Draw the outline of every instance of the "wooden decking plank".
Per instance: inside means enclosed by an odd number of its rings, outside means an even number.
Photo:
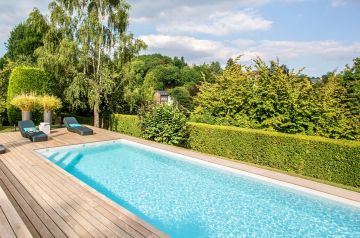
[[[0,237],[3,237],[16,238],[16,236],[8,220],[7,219],[5,214],[1,206],[0,207]]]
[[[36,206],[33,202],[31,206],[28,202],[29,198],[26,199],[22,196],[26,196],[25,192],[23,191],[22,190],[21,194],[12,182],[14,181],[10,174],[5,172],[4,170],[0,170],[0,175],[2,178],[2,180],[12,195],[16,200],[23,210],[24,212],[37,230],[39,234],[43,237],[53,237],[52,233],[49,230],[45,225],[37,214],[38,209],[36,209]]]
[[[22,176],[24,174],[18,172],[21,166],[7,166],[13,175],[17,175],[17,179],[22,182],[15,184],[21,193],[24,194],[25,190],[22,185],[27,185],[27,191],[30,195],[31,199],[29,199],[29,204],[32,208],[35,204],[35,209],[38,209],[37,213],[51,233],[56,237],[67,237],[62,230],[63,229],[67,230],[72,230],[57,214],[52,207],[47,204],[43,199],[43,196],[46,196],[46,194],[42,194],[42,196],[37,193],[31,193],[29,192],[32,188],[28,181],[32,181],[28,179],[24,180]],[[12,149],[12,153],[15,153],[17,159],[13,159],[3,160],[3,162],[6,166],[10,162],[17,162],[22,156],[22,154],[16,153],[19,151],[15,151],[16,147],[16,142],[10,148]],[[70,231],[71,237],[76,237],[75,232],[71,233]],[[7,158],[9,154],[4,154],[4,157]],[[61,230],[59,226],[61,226]]]
[[[60,222],[58,223],[62,225],[64,224],[60,221],[62,220],[57,219],[54,221],[51,217],[54,213],[54,211],[48,206],[46,204],[43,200],[34,198],[31,194],[32,193],[27,193],[22,186],[23,185],[27,186],[27,182],[21,181],[22,185],[16,184],[14,184],[17,190],[19,190],[22,195],[26,194],[25,195],[24,197],[26,201],[29,205],[35,212],[42,221],[45,226],[46,226],[53,236],[58,237],[67,237],[64,233],[59,227],[56,222]],[[26,188],[29,189],[29,187]]]
[[[5,193],[1,187],[0,190],[0,206],[2,211],[10,225],[15,235],[15,236],[20,237],[32,237],[32,236],[24,223],[18,214]]]
[[[17,202],[16,200],[9,191],[6,186],[2,180],[1,175],[0,178],[0,186],[3,190],[14,208],[24,223],[31,234],[34,238],[39,238],[41,237],[39,233],[37,231],[34,226],[24,212]],[[0,166],[5,166],[1,161],[0,162]],[[1,171],[1,167],[0,169]]]

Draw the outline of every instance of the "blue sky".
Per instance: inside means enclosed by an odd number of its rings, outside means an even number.
[[[360,56],[360,33],[358,25],[360,21],[360,0],[220,0],[128,0],[132,6],[130,31],[147,43],[149,47],[145,53],[159,52],[171,56],[184,56],[189,63],[202,63],[217,60],[224,64],[228,58],[243,55],[242,62],[251,65],[251,59],[258,56],[266,60],[279,58],[280,62],[298,70],[305,67],[304,72],[312,76],[319,76],[325,73],[336,69],[341,70],[345,64],[351,64],[352,59]],[[31,9],[36,6],[44,12],[48,14],[47,6],[50,1],[44,0],[30,0],[8,1],[0,0],[0,56],[6,51],[4,44],[12,27],[24,20]]]

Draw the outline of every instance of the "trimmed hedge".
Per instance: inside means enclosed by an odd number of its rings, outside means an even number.
[[[140,120],[138,116],[133,115],[113,114],[111,115],[110,126],[111,130],[114,131],[125,134],[137,137],[141,137],[142,133],[140,127]]]
[[[188,147],[197,151],[252,163],[319,179],[355,187],[360,187],[360,142],[327,139],[320,137],[287,134],[234,127],[222,126],[218,126],[196,123],[189,123],[190,135],[188,142]]]
[[[44,94],[53,94],[54,90],[51,83],[50,78],[46,75],[45,71],[39,68],[30,67],[24,66],[20,66],[13,69],[10,76],[7,95],[7,108],[8,118],[11,125],[17,124],[17,121],[21,120],[21,115],[20,110],[17,109],[10,104],[11,100],[16,96],[23,93],[33,93],[41,95]],[[34,109],[32,113],[32,118],[36,124],[42,121],[42,111],[39,109]]]
[[[227,126],[221,126],[198,123],[188,123],[189,133],[189,138],[187,142],[187,147],[192,150],[215,155],[231,159],[252,163],[306,176],[339,184],[360,188],[360,142],[354,141],[337,140],[311,136],[301,135],[296,135]],[[116,114],[112,116],[112,120],[111,130],[134,136],[141,137],[141,133],[139,119],[137,116]]]

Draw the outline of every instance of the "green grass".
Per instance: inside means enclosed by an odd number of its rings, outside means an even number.
[[[14,130],[14,127],[12,126],[0,126],[0,133],[11,132],[15,131]]]

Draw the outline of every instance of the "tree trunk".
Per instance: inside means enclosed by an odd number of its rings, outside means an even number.
[[[94,108],[94,126],[99,128],[100,123],[99,116],[99,108],[97,104],[98,103],[95,103]]]

